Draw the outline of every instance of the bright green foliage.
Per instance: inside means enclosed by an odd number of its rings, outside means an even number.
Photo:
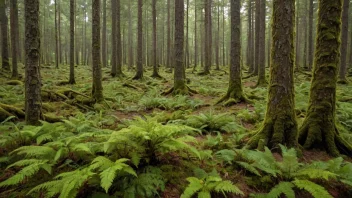
[[[100,171],[101,185],[107,193],[113,182],[116,176],[119,172],[124,172],[134,176],[137,177],[137,176],[136,172],[128,165],[124,163],[130,160],[126,159],[119,159],[114,162],[107,158],[102,156],[99,156],[92,161],[92,165],[89,167],[93,170],[97,169]]]
[[[293,182],[299,189],[303,189],[309,192],[313,197],[318,198],[332,198],[332,196],[327,192],[325,188],[308,180],[294,180]]]
[[[166,110],[175,110],[184,109],[182,110],[191,109],[196,109],[202,106],[203,102],[199,100],[191,100],[188,96],[182,95],[177,95],[172,98],[169,98],[163,97],[159,95],[153,96],[152,94],[151,96],[147,95],[147,96],[142,97],[139,102],[139,105],[143,107],[148,110],[153,109],[157,109],[155,108]]]
[[[148,118],[145,120],[141,118],[137,118],[135,121],[131,122],[129,127],[112,133],[110,138],[104,145],[104,151],[107,153],[112,153],[118,151],[124,157],[133,154],[145,159],[148,162],[157,160],[159,154],[163,155],[173,151],[187,150],[199,158],[199,151],[187,143],[196,143],[195,138],[187,135],[195,132],[195,129],[185,126],[172,124],[164,125],[158,123],[156,119]]]
[[[192,177],[186,178],[189,183],[189,184],[181,196],[181,198],[190,198],[195,195],[198,195],[198,198],[207,198],[207,197],[211,198],[211,193],[222,193],[225,197],[227,193],[228,194],[244,195],[242,191],[230,181],[226,180],[224,181],[219,175],[213,174],[205,174],[207,173],[203,174],[201,178]]]
[[[162,175],[162,171],[158,168],[152,167],[146,167],[141,174],[139,174],[137,178],[133,177],[134,178],[130,178],[126,181],[124,181],[124,190],[123,197],[126,198],[144,197],[147,198],[158,197],[159,195],[158,191],[164,191],[165,187],[165,179]]]
[[[62,173],[55,177],[56,180],[50,181],[39,185],[34,188],[30,191],[29,190],[28,194],[41,191],[44,190],[48,193],[46,193],[46,197],[53,197],[59,194],[60,194],[59,198],[69,198],[76,197],[76,196],[79,191],[79,190],[83,185],[85,183],[95,175],[96,174],[92,172],[91,168],[85,168],[83,169],[79,169],[75,170],[75,171]]]
[[[257,194],[252,196],[252,197],[259,198],[278,198],[283,194],[288,198],[295,198],[295,194],[293,189],[294,185],[290,182],[281,182],[273,188],[271,190],[268,194]]]

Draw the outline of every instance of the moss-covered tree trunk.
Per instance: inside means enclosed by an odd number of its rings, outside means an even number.
[[[241,4],[240,0],[231,0],[231,37],[230,60],[230,76],[229,85],[227,93],[223,98],[218,101],[218,104],[227,101],[224,103],[226,106],[230,105],[235,104],[242,101],[246,101],[243,91],[241,75],[241,38],[240,23],[241,19],[240,14]]]
[[[5,0],[0,0],[0,14],[1,30],[2,48],[1,53],[2,51],[2,69],[6,71],[10,71],[9,55],[9,51],[8,46],[9,48],[8,41],[8,19],[6,13],[6,7]]]
[[[331,155],[336,156],[342,153],[352,156],[352,146],[342,139],[336,126],[336,88],[338,67],[340,55],[340,42],[341,24],[342,2],[341,0],[332,1],[330,0],[319,0],[318,27],[314,70],[310,94],[309,106],[306,118],[300,130],[299,139],[299,143],[303,145],[306,149],[313,148],[325,149]]]
[[[121,31],[121,7],[120,0],[115,0],[116,2],[116,19],[115,17],[116,23],[116,33],[117,39],[116,37],[117,47],[117,53],[116,64],[117,62],[116,69],[116,76],[117,76],[121,77],[125,75],[124,74],[122,71],[122,66],[123,62],[122,57],[122,48]]]
[[[25,115],[26,123],[30,125],[38,125],[41,123],[39,121],[42,117],[42,113],[41,88],[40,67],[39,63],[40,57],[40,40],[39,17],[39,0],[25,0],[25,55],[26,53],[25,60]]]
[[[102,37],[102,67],[106,67],[108,66],[107,55],[108,51],[107,53],[107,0],[103,0],[103,16],[102,14],[103,20]]]
[[[347,56],[348,42],[348,38],[349,18],[349,0],[343,0],[342,22],[341,44],[341,49],[340,47],[341,53],[340,67],[339,74],[339,78],[338,82],[342,84],[346,84],[348,82],[347,79]]]
[[[75,23],[74,25],[75,19],[74,21],[75,15],[75,4],[74,0],[70,0],[70,69],[69,80],[69,84],[75,84],[74,66],[74,55],[75,49],[74,51],[75,45],[75,40],[74,35],[75,37],[75,30],[74,32],[75,27]]]
[[[136,80],[142,79],[143,77],[143,23],[142,25],[143,19],[143,0],[138,0],[138,21],[137,46],[137,72],[133,79]]]
[[[111,36],[111,45],[112,49],[111,53],[111,76],[116,77],[117,71],[117,27],[116,23],[117,13],[117,4],[116,0],[111,0],[111,27],[112,31]]]
[[[258,79],[257,86],[266,86],[267,82],[266,83],[265,70],[266,66],[265,55],[265,49],[266,21],[266,0],[260,0],[260,14],[259,12],[260,18],[259,16],[260,21],[259,24],[260,22],[259,28],[260,26],[259,33],[259,54],[258,73]]]
[[[253,75],[258,75],[259,71],[260,63],[260,27],[260,0],[255,0],[255,43],[254,58],[255,56],[254,63],[254,68]]]
[[[248,0],[247,2],[248,6],[248,13],[247,17],[248,19],[248,36],[247,41],[248,39],[247,46],[247,65],[249,68],[248,72],[250,73],[253,72],[253,52],[252,45],[253,41],[252,30],[252,0]]]
[[[11,36],[12,54],[12,74],[11,78],[14,79],[18,79],[18,69],[17,65],[18,51],[18,42],[19,38],[17,36],[18,28],[18,11],[17,0],[11,0],[10,3],[10,18],[11,32]]]
[[[259,131],[249,142],[249,147],[252,148],[267,146],[271,148],[277,148],[278,144],[283,144],[291,147],[296,146],[297,140],[297,124],[295,115],[294,88],[293,67],[294,69],[294,43],[295,5],[295,0],[273,0],[272,36],[273,41],[272,44],[270,76],[269,93],[268,97],[267,110],[263,125]]]
[[[104,101],[103,94],[102,79],[102,75],[100,59],[100,0],[92,0],[92,54],[93,76],[93,84],[92,93],[93,97],[98,103]]]

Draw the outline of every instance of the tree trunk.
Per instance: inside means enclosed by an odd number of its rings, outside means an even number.
[[[133,37],[132,28],[132,18],[131,11],[132,13],[131,6],[131,1],[129,1],[128,6],[128,8],[129,12],[128,10],[129,23],[128,38],[129,42],[128,40],[129,50],[129,69],[130,71],[133,66],[134,64],[133,53],[133,42],[132,35]]]
[[[143,23],[143,0],[138,0],[138,30],[137,35],[138,33],[137,44],[137,72],[133,79],[136,80],[138,80],[143,78]]]
[[[216,41],[216,51],[215,55],[216,61],[216,70],[220,70],[219,54],[220,40],[220,5],[217,5],[217,27],[216,34],[217,32]]]
[[[189,68],[189,0],[187,0],[187,6],[186,21],[186,42],[185,40],[186,45],[185,62],[185,67],[188,68]]]
[[[339,48],[340,48],[341,19],[342,9],[342,1],[319,0],[319,4],[317,41],[313,77],[311,88],[309,104],[307,115],[300,130],[299,141],[306,149],[315,148],[324,149],[330,154],[337,157],[340,153],[352,156],[352,146],[340,136],[336,124],[336,87],[340,54]],[[329,27],[325,25],[329,23]]]
[[[205,5],[204,3],[205,9],[205,16],[204,20],[205,38],[205,60],[204,71],[199,74],[203,75],[207,75],[210,74],[210,70],[212,62],[212,37],[211,16],[211,12],[212,0],[205,0]]]
[[[341,44],[341,57],[340,61],[339,78],[339,83],[345,84],[348,82],[347,79],[347,67],[348,69],[347,62],[347,55],[348,41],[348,37],[349,17],[349,0],[344,0],[343,3],[342,21],[342,25]]]
[[[265,45],[266,19],[266,0],[260,0],[260,18],[259,41],[259,54],[258,75],[258,81],[257,86],[266,86],[265,69],[266,64],[265,57]]]
[[[260,26],[260,0],[256,0],[255,3],[255,39],[255,58],[254,71],[254,75],[258,75],[259,71],[260,64]]]
[[[265,119],[262,127],[259,131],[249,142],[249,147],[262,149],[263,146],[267,146],[270,148],[278,148],[279,144],[287,145],[289,148],[297,145],[297,125],[295,112],[294,89],[294,79],[293,75],[294,61],[294,38],[295,0],[273,0],[272,38],[273,37],[271,57],[271,71],[267,109]]]
[[[42,113],[41,106],[42,108],[41,93],[41,86],[40,67],[39,63],[40,57],[40,40],[39,17],[39,0],[24,0],[25,8],[25,50],[26,54],[25,81],[25,115],[26,123],[30,125],[38,125],[41,123],[39,121],[42,117]]]
[[[61,34],[61,5],[60,0],[59,0],[58,7],[58,39],[59,51],[58,49],[59,53],[59,63],[62,64],[63,62],[62,49]]]
[[[247,72],[252,73],[254,71],[253,66],[253,61],[252,57],[253,51],[252,45],[253,39],[252,41],[253,36],[252,35],[252,0],[248,0],[248,16],[247,14],[248,22],[248,34],[247,51],[247,64],[249,68],[249,71]]]
[[[156,0],[153,0],[152,4],[153,26],[153,72],[152,77],[156,78],[160,78],[161,77],[158,73],[158,69],[157,52],[157,29],[156,12]]]
[[[300,56],[300,42],[301,42],[299,38],[300,32],[299,30],[300,20],[299,16],[300,12],[300,0],[296,0],[296,24],[295,31],[296,29],[295,45],[296,53],[295,66],[295,70],[297,71],[299,70]]]
[[[116,69],[116,76],[120,76],[118,77],[124,76],[123,72],[122,71],[122,49],[121,32],[121,11],[120,0],[116,0],[116,32],[117,30],[116,34],[117,38],[116,40],[117,44],[117,48]]]
[[[168,0],[167,3],[167,8],[168,12],[167,17],[167,27],[168,25],[167,30],[167,67],[172,68],[171,61],[171,23],[170,19],[171,15],[170,10],[171,5],[170,0]]]
[[[108,66],[107,59],[107,37],[106,39],[107,33],[107,13],[106,6],[107,0],[103,0],[103,22],[102,39],[102,67],[106,67]]]
[[[117,73],[117,52],[118,54],[117,49],[117,20],[116,22],[117,16],[117,0],[111,0],[111,15],[112,19],[111,21],[112,31],[111,35],[112,39],[111,46],[112,46],[111,63],[111,75],[112,77],[116,77]]]
[[[198,39],[197,41],[198,36],[197,33],[198,35],[197,28],[197,4],[195,0],[194,2],[194,12],[195,16],[194,25],[194,63],[193,72],[195,72],[198,62]]]
[[[19,40],[17,32],[18,32],[18,11],[17,0],[11,0],[10,3],[10,16],[11,32],[11,36],[12,54],[12,79],[18,79],[19,76],[18,71],[17,63],[18,53],[18,40]]]
[[[74,62],[75,42],[75,23],[74,25],[75,19],[74,21],[75,15],[75,4],[74,0],[70,0],[70,71],[69,80],[69,84],[75,84],[74,66]]]
[[[104,100],[103,95],[102,78],[102,74],[100,60],[100,0],[92,0],[92,54],[93,76],[93,85],[92,94],[94,99],[99,103],[103,101]]]
[[[309,0],[309,16],[308,33],[308,45],[309,43],[308,52],[308,69],[311,70],[313,65],[313,61],[314,51],[313,47],[314,43],[313,38],[313,23],[314,7],[314,3],[313,5],[314,0]]]
[[[230,76],[229,85],[227,93],[218,103],[218,104],[225,101],[224,105],[229,106],[227,105],[232,105],[247,100],[245,96],[244,96],[241,77],[241,30],[240,26],[241,22],[241,0],[231,0],[231,40],[230,57],[231,55],[230,64]]]
[[[174,77],[174,88],[173,93],[176,94],[188,94],[188,89],[186,85],[185,78],[185,74],[184,70],[185,70],[183,62],[184,58],[184,4],[184,0],[176,0],[175,3],[175,48],[174,46],[175,54],[175,63],[174,68],[175,66]]]
[[[10,71],[11,70],[9,60],[9,55],[8,32],[8,19],[6,13],[6,7],[5,0],[1,0],[0,3],[0,13],[1,19],[0,17],[1,27],[2,45],[2,51],[1,49],[2,55],[2,69],[6,71]]]
[[[55,24],[55,64],[56,68],[59,68],[59,50],[58,35],[58,28],[57,17],[58,13],[57,8],[57,0],[54,1],[55,7],[55,18],[54,16]]]

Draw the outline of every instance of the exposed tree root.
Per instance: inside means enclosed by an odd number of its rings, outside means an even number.
[[[23,85],[23,82],[18,80],[10,80],[4,83],[7,85],[15,85],[13,86],[19,85]]]
[[[51,123],[62,122],[63,122],[63,118],[53,116],[44,114],[43,117],[44,121]]]
[[[348,80],[346,78],[344,79],[340,79],[336,82],[339,84],[341,84],[345,85],[349,84]]]
[[[210,71],[203,71],[197,74],[199,75],[200,76],[210,75]]]
[[[122,86],[125,87],[137,90],[142,90],[140,88],[135,86],[131,84],[125,83],[123,83]]]
[[[223,105],[227,107],[235,105],[242,102],[251,103],[253,102],[247,98],[244,94],[237,94],[233,92],[230,93],[228,93],[218,101],[217,100],[216,105],[223,103]]]
[[[293,121],[288,117],[278,117],[274,120],[265,120],[263,126],[259,130],[256,135],[253,136],[249,141],[247,145],[248,149],[256,149],[263,150],[265,146],[266,146],[272,149],[279,149],[279,144],[285,145],[289,147],[298,147],[296,138],[297,132],[297,126],[294,121]]]
[[[307,117],[300,130],[299,138],[298,140],[301,145],[306,149],[310,149],[315,148],[327,151],[330,155],[335,156],[339,156],[339,154],[345,154],[352,158],[352,145],[346,141],[340,136],[339,131],[336,126],[335,120],[328,120],[322,121],[319,117],[319,115],[312,115]]]
[[[0,103],[0,109],[1,107],[4,111],[8,112],[11,116],[15,116],[19,118],[24,118],[25,116],[25,115],[24,111],[16,107],[9,105],[5,105],[7,104]]]
[[[351,102],[352,101],[352,97],[344,97],[338,100],[340,102]]]
[[[261,88],[266,87],[268,86],[268,82],[265,80],[259,80],[256,85],[251,87],[251,88],[255,89],[261,87]]]
[[[152,72],[154,73],[150,76],[153,78],[159,79],[163,79],[163,77],[157,72]]]
[[[257,74],[253,73],[249,74],[248,76],[244,77],[241,78],[243,79],[248,79],[252,77],[257,76]]]
[[[186,85],[184,89],[176,89],[176,91],[174,87],[173,87],[166,91],[161,94],[165,96],[168,95],[172,94],[175,95],[191,95],[199,93],[197,91],[192,89]]]

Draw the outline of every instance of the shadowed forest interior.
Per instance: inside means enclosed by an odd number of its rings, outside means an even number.
[[[0,0],[0,53],[0,197],[110,198],[114,197],[133,198],[205,198],[240,197],[273,198],[347,198],[352,196],[352,0],[80,0]]]

